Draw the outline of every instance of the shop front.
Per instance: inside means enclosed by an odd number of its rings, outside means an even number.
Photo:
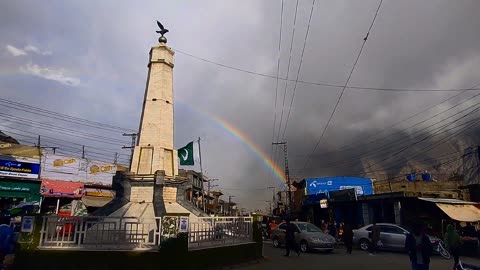
[[[71,207],[72,201],[76,200],[80,200],[83,196],[84,192],[84,183],[78,182],[72,182],[56,180],[48,179],[42,179],[41,185],[40,192],[43,198],[41,208],[42,213],[55,214],[62,214],[59,212],[71,212]],[[69,216],[70,214],[66,215]]]
[[[438,208],[444,214],[441,219],[441,226],[442,236],[445,231],[446,225],[452,224],[460,234],[462,241],[462,254],[470,256],[479,256],[479,242],[478,233],[474,225],[478,225],[480,221],[480,204],[475,202],[470,202],[454,199],[428,198],[417,198],[421,201],[428,204],[432,207]]]
[[[14,180],[10,179],[0,178],[0,208],[2,212],[3,212],[22,202],[40,202],[41,197],[40,194],[40,181]]]
[[[310,214],[310,219],[317,225],[325,221],[340,223],[347,223],[356,226],[364,223],[362,206],[357,203],[358,197],[373,195],[373,191],[372,180],[368,178],[352,177],[346,177],[340,176],[338,177],[330,177],[305,179],[306,196],[305,197],[305,204],[310,206],[307,210]]]

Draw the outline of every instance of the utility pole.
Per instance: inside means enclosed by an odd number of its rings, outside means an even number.
[[[199,151],[199,163],[201,174],[201,185],[202,199],[203,209],[205,213],[206,211],[205,201],[204,186],[204,179],[203,170],[201,154],[201,142],[200,144],[201,139],[202,138],[198,137],[198,141]]]
[[[228,209],[230,209],[228,211],[230,217],[231,215],[231,208],[232,210],[231,203],[231,198],[236,197],[231,195],[229,197]]]
[[[41,173],[42,169],[41,168],[42,164],[42,160],[41,145],[41,137],[42,136],[38,135],[38,153],[40,157],[39,162],[40,167],[38,175],[38,180],[41,180]]]
[[[131,137],[131,145],[129,146],[123,146],[122,149],[131,149],[130,164],[130,169],[131,169],[133,158],[134,150],[136,145],[136,141],[138,134],[136,133],[123,133],[122,136],[127,136]]]
[[[292,199],[291,188],[289,171],[288,160],[288,153],[287,142],[274,142],[273,145],[283,145],[284,157],[285,161],[285,175],[288,187],[288,203],[287,214],[290,210],[291,212],[292,203]]]
[[[267,187],[267,189],[271,189],[272,191],[272,198],[271,205],[272,203],[275,207],[275,192],[276,188],[273,186],[269,186],[271,187]],[[272,208],[270,211],[273,217],[273,213]]]
[[[118,155],[119,157],[118,152],[115,152],[114,157],[114,162],[113,162],[116,166],[118,162]]]
[[[217,179],[208,179],[207,182],[207,199],[208,199],[210,195],[210,191],[212,187],[214,187],[219,185],[214,185],[212,186],[211,183],[211,182],[219,180]]]

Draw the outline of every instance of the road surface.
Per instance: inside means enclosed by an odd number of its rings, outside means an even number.
[[[264,254],[265,260],[259,263],[246,266],[238,269],[247,270],[274,269],[276,270],[289,269],[305,270],[303,269],[331,269],[342,270],[371,269],[406,270],[411,269],[409,260],[407,254],[382,252],[372,257],[367,253],[355,249],[352,255],[346,255],[344,249],[336,249],[332,254],[314,253],[303,254],[299,257],[294,253],[289,257],[283,257],[285,249],[275,249],[271,243],[264,243]],[[432,270],[451,270],[453,265],[453,261],[444,259],[439,256],[433,256],[430,268]],[[465,258],[464,261],[480,265],[480,260],[476,259]]]

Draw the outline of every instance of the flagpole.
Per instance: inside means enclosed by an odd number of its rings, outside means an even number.
[[[204,180],[203,173],[202,161],[201,154],[201,146],[200,141],[201,141],[200,137],[198,137],[198,141],[199,151],[199,159],[201,179],[201,189],[202,197],[203,211],[206,212],[205,199],[204,189],[204,185],[203,178]]]

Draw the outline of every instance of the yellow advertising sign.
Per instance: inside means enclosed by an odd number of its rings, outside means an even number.
[[[22,145],[7,143],[0,142],[0,155],[4,155],[22,157],[38,159],[40,158],[40,152],[39,148],[35,147]]]

